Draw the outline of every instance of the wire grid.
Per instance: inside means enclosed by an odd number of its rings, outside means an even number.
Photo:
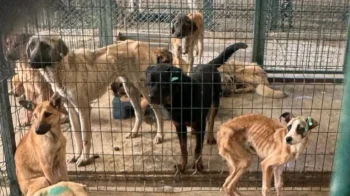
[[[204,144],[203,157],[205,170],[203,174],[192,174],[190,157],[186,174],[175,173],[173,167],[180,158],[179,145],[174,128],[169,120],[165,124],[165,142],[157,145],[153,143],[155,127],[142,123],[141,136],[133,139],[125,139],[125,135],[131,130],[134,119],[116,120],[112,118],[112,92],[108,92],[93,103],[92,108],[93,153],[102,156],[95,163],[86,167],[78,168],[73,164],[67,165],[73,180],[88,184],[89,190],[108,191],[133,191],[156,192],[207,190],[218,190],[227,175],[226,165],[218,154],[216,145]],[[272,86],[287,93],[289,97],[281,100],[265,98],[255,94],[234,95],[229,98],[222,98],[218,116],[215,123],[215,128],[233,117],[248,113],[260,113],[276,118],[284,111],[291,111],[296,115],[311,115],[321,123],[317,130],[312,134],[310,144],[306,151],[297,161],[288,163],[285,168],[288,178],[288,189],[309,190],[322,190],[332,168],[343,90],[343,83],[290,83],[272,82]],[[302,73],[311,70],[326,72],[330,70],[342,71],[342,66],[345,50],[345,39],[335,40],[324,40],[322,36],[327,32],[340,37],[345,34],[345,27],[336,16],[346,12],[345,3],[332,10],[334,16],[333,20],[344,26],[331,28],[330,24],[318,23],[317,28],[314,21],[307,23],[295,23],[294,27],[286,32],[279,30],[266,32],[265,59],[265,68],[269,70],[298,70],[302,74],[291,74],[292,79],[307,79]],[[101,13],[102,6],[94,1],[66,1],[62,0],[60,6],[49,8],[39,15],[37,24],[31,25],[22,32],[35,32],[41,30],[59,30],[64,34],[63,38],[71,50],[82,47],[96,49],[100,39],[97,21],[102,18]],[[203,62],[207,62],[217,55],[229,44],[240,41],[247,42],[249,49],[238,51],[233,57],[238,60],[250,62],[252,54],[254,2],[246,1],[214,2],[214,20],[212,28],[215,32],[206,31],[204,58]],[[117,18],[122,16],[123,20],[115,20],[114,30],[134,32],[142,36],[151,32],[169,33],[170,27],[168,22],[150,21],[141,18],[136,20],[137,14],[126,15],[132,6],[120,1],[115,4],[117,12],[112,15]],[[181,1],[169,3],[148,1],[148,3],[143,2],[140,12],[150,13],[152,8],[154,13],[186,13],[190,11],[185,2]],[[258,158],[254,156],[254,161],[245,177],[241,181],[242,189],[259,189],[261,177]],[[18,101],[11,96],[11,108],[15,127],[17,143],[28,128],[18,127],[19,120],[24,118],[26,112],[18,105]],[[308,9],[323,8],[333,9],[335,3],[327,1],[294,1],[295,7],[309,5]],[[67,139],[67,157],[73,154],[73,138],[69,125],[65,124],[62,128]],[[310,17],[310,13],[300,11],[292,20],[305,22],[304,18],[312,18],[316,20],[316,16]],[[195,141],[193,136],[188,140],[189,156],[193,157]],[[336,79],[334,75],[312,75],[322,79]],[[327,20],[322,16],[322,12],[311,12],[318,15],[320,20]],[[311,181],[301,177],[306,175],[315,176]],[[167,10],[159,5],[165,6],[170,5],[176,8]],[[170,42],[169,38],[158,36],[164,42]],[[307,188],[296,188],[307,184]],[[312,37],[316,32],[320,37]],[[8,81],[11,90],[14,86]],[[321,34],[318,28],[324,28]],[[226,12],[226,19],[221,15]]]

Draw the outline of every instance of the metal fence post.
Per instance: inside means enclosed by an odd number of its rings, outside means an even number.
[[[254,32],[253,49],[253,53],[252,58],[253,62],[257,62],[259,65],[263,67],[264,60],[265,40],[266,24],[265,26],[266,19],[267,1],[265,0],[256,0],[255,3],[255,9],[254,28]]]
[[[213,1],[211,0],[203,0],[203,9],[204,21],[204,25],[206,30],[210,30],[212,25],[213,15]]]
[[[1,137],[3,145],[3,153],[5,158],[6,170],[8,178],[9,185],[10,191],[10,196],[17,196],[22,195],[18,184],[15,170],[15,166],[14,155],[16,148],[15,135],[12,118],[11,112],[11,108],[9,99],[7,82],[6,78],[11,74],[10,70],[8,68],[8,72],[1,72],[0,75],[0,129]],[[4,57],[3,47],[2,39],[0,39],[0,69],[6,69],[6,65]]]
[[[104,1],[99,0],[98,2],[100,11],[99,30],[99,35],[100,47],[102,47],[108,45],[113,44],[113,23],[112,18],[113,20],[112,13],[113,13],[112,9],[112,4],[111,0],[102,0]]]
[[[350,24],[349,22],[348,31],[347,46],[346,51],[346,55],[344,64],[345,72],[344,79],[345,83],[341,114],[339,131],[336,149],[335,153],[333,173],[330,188],[332,196],[341,196],[350,195],[350,169],[349,165],[350,161],[350,153],[349,155],[350,143],[349,141],[350,137],[350,85],[350,39]]]

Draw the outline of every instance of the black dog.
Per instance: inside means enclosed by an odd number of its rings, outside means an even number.
[[[176,166],[180,171],[184,171],[187,163],[187,134],[186,127],[190,126],[196,134],[195,161],[194,167],[199,171],[203,169],[201,156],[206,126],[206,118],[210,108],[212,109],[213,114],[209,115],[215,117],[220,102],[221,84],[221,78],[217,68],[226,62],[233,53],[239,49],[243,49],[247,48],[247,45],[243,43],[236,43],[226,48],[222,53],[207,64],[199,65],[195,68],[193,73],[190,77],[184,74],[180,69],[169,64],[158,64],[147,68],[147,84],[150,91],[149,100],[154,104],[162,104],[168,110],[171,115],[171,118],[175,126],[180,143],[182,157],[180,163]]]

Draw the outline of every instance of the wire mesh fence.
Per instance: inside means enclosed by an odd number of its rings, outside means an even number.
[[[203,62],[208,62],[215,57],[229,45],[236,42],[246,42],[248,49],[237,51],[231,61],[241,61],[246,62],[257,61],[268,74],[270,86],[287,94],[287,98],[273,99],[255,93],[233,94],[228,97],[222,97],[218,115],[215,121],[215,131],[223,123],[239,115],[249,113],[261,113],[277,119],[282,112],[290,111],[297,115],[313,116],[321,123],[318,129],[312,133],[309,146],[298,160],[288,163],[285,167],[286,189],[310,190],[323,190],[327,188],[332,167],[343,94],[342,73],[345,54],[346,34],[349,6],[349,1],[309,0],[244,1],[240,0],[194,1],[187,2],[183,0],[169,1],[129,1],[59,0],[38,14],[35,22],[22,29],[16,29],[14,35],[25,33],[33,34],[42,30],[59,31],[70,51],[80,48],[88,48],[94,50],[108,44],[120,43],[125,39],[143,40],[150,43],[151,47],[163,47],[170,50],[171,20],[181,13],[186,14],[196,10],[203,11],[205,27]],[[197,190],[219,190],[228,174],[228,170],[225,163],[220,156],[216,145],[209,145],[205,143],[202,156],[205,170],[201,173],[196,173],[189,165],[185,174],[174,170],[174,165],[179,161],[181,154],[175,128],[171,121],[166,119],[164,129],[164,143],[154,144],[156,126],[142,122],[140,136],[132,139],[125,139],[135,123],[134,117],[122,120],[113,119],[113,102],[115,96],[106,84],[107,92],[91,103],[92,153],[101,156],[93,163],[84,167],[78,167],[74,164],[68,164],[68,169],[71,179],[87,184],[90,191],[112,191],[177,192]],[[17,144],[29,127],[20,124],[28,120],[28,113],[13,95],[16,88],[12,78],[6,81],[9,87],[11,111]],[[247,174],[240,180],[240,187],[247,190],[259,188],[261,183],[260,159],[255,156]],[[67,139],[67,157],[72,156],[76,150],[71,125],[67,123],[61,126]],[[23,68],[17,63],[28,63],[25,57],[15,64],[17,74],[21,76],[22,82],[36,83],[35,77],[24,77],[23,73],[32,72],[29,68]],[[1,177],[1,195],[8,195],[8,183],[6,179],[4,160],[2,157]],[[188,133],[189,163],[194,159],[195,137]],[[252,84],[255,92],[258,85]]]

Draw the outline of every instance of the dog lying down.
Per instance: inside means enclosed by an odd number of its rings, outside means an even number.
[[[33,196],[88,196],[87,190],[86,186],[82,184],[69,181],[63,181],[45,188],[41,189],[34,194]]]
[[[258,114],[249,114],[240,116],[232,119],[221,126],[217,133],[219,153],[226,161],[229,171],[229,175],[226,179],[223,188],[226,191],[227,195],[234,196],[240,195],[236,188],[239,179],[248,168],[252,161],[252,154],[255,153],[262,159],[261,166],[263,179],[262,180],[262,195],[266,196],[270,188],[273,174],[274,176],[276,195],[281,195],[282,185],[283,187],[282,174],[285,163],[297,159],[299,155],[303,152],[307,145],[311,130],[320,125],[317,121],[310,117],[305,117],[301,116],[295,117],[290,113],[283,113],[280,117],[280,121],[284,118],[286,125],[262,115]]]
[[[217,68],[227,61],[234,52],[243,48],[247,48],[247,45],[243,43],[237,43],[228,47],[217,57],[208,63],[203,65],[199,65],[194,68],[191,77],[184,74],[180,68],[175,67],[170,64],[158,64],[147,68],[146,73],[147,85],[150,92],[148,96],[149,100],[152,104],[159,104],[163,105],[165,109],[169,111],[172,120],[175,126],[180,143],[181,153],[181,158],[180,162],[176,167],[180,172],[184,171],[187,163],[187,126],[191,127],[196,136],[195,159],[194,168],[200,172],[203,168],[201,156],[206,127],[208,128],[208,144],[216,144],[213,134],[214,119],[216,115],[220,101],[221,87],[221,78]],[[208,126],[206,126],[206,118],[208,118]]]

